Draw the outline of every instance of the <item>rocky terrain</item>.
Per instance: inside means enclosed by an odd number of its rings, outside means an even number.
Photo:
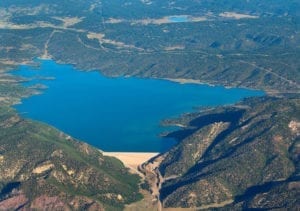
[[[164,154],[144,164],[144,171],[151,182],[151,173],[161,178],[151,186],[153,191],[159,188],[159,197],[163,207],[181,207],[202,209],[224,207],[228,209],[248,209],[261,208],[265,209],[288,208],[300,208],[299,196],[300,172],[299,160],[300,156],[300,102],[298,96],[287,98],[273,98],[267,97],[258,99],[250,99],[238,105],[212,109],[195,114],[187,115],[177,120],[173,120],[172,124],[180,123],[188,127],[168,135],[178,138],[179,144]],[[158,162],[153,172],[145,171]]]

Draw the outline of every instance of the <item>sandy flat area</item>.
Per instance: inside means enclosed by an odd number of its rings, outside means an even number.
[[[237,13],[233,12],[222,12],[224,13],[220,13],[219,16],[226,18],[242,19],[247,18],[247,19],[251,18],[249,19],[255,19],[260,17],[246,14]]]
[[[152,158],[158,155],[159,153],[137,152],[103,152],[103,155],[108,156],[116,157],[117,159],[121,160],[126,167],[130,168],[133,172],[138,173],[139,173],[137,169],[138,169],[138,166]]]

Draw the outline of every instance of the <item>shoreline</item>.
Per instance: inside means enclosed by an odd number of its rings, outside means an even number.
[[[244,86],[238,86],[228,85],[216,84],[196,79],[175,78],[164,78],[154,77],[154,79],[166,80],[184,85],[185,84],[193,84],[202,85],[206,85],[211,87],[222,86],[226,89],[238,88],[252,90],[257,91],[261,91],[265,93],[265,95],[269,95],[271,96],[280,94],[284,94],[288,93],[286,91],[282,91],[270,89],[262,89],[250,87]],[[294,93],[296,92],[292,92],[290,93]]]
[[[104,75],[102,71],[98,69],[88,69],[90,68],[79,70],[81,71],[88,72],[95,71],[101,74],[102,76],[112,78],[118,77],[129,78],[153,79],[168,81],[184,85],[184,84],[188,84],[205,85],[212,87],[222,86],[226,89],[231,89],[238,88],[252,90],[257,91],[261,91],[265,93],[265,95],[276,96],[282,94],[286,94],[290,92],[264,88],[266,89],[262,88],[261,89],[252,87],[245,86],[231,85],[224,85],[221,83],[212,82],[204,81],[199,79],[183,78],[178,78],[158,77],[151,77],[153,76],[144,77],[134,76],[129,74],[121,76],[122,75]],[[60,60],[55,60],[50,56],[46,56],[42,55],[42,56],[35,57],[39,60],[44,61],[53,61],[58,64],[66,65],[70,65],[74,67],[76,70],[76,64],[68,63],[66,63]],[[21,63],[21,65],[30,65],[30,61],[28,64],[28,62],[26,63]],[[296,90],[296,92],[292,91],[291,93],[298,93]]]
[[[213,87],[217,86],[216,85],[208,83],[202,82],[201,80],[193,79],[177,78],[156,78],[158,79],[165,80],[181,84],[192,84],[207,85]]]
[[[104,156],[108,156],[117,158],[118,159],[128,168],[134,173],[136,173],[143,177],[145,176],[138,170],[138,169],[140,165],[141,165],[152,158],[160,154],[159,152],[105,152],[101,151]]]

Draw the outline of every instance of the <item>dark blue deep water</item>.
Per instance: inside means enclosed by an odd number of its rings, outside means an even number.
[[[192,112],[194,107],[205,106],[212,106],[235,103],[245,97],[263,95],[263,92],[244,89],[229,89],[219,86],[215,87],[204,85],[186,84],[184,85],[164,80],[132,78],[112,78],[104,77],[98,71],[88,72],[79,71],[70,65],[62,65],[49,60],[38,60],[41,64],[39,69],[29,66],[21,66],[14,74],[34,79],[25,85],[43,84],[48,87],[42,94],[23,99],[21,104],[15,106],[22,115],[29,118],[45,122],[52,125],[76,138],[95,146],[105,151],[160,152],[169,149],[175,142],[174,140],[162,138],[158,135],[167,129],[160,126],[160,121],[166,118],[175,117],[185,112]],[[54,80],[46,80],[42,77],[54,77]]]

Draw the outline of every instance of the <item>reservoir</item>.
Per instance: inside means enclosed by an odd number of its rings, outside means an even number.
[[[37,60],[40,64],[39,68],[28,66],[22,66],[13,73],[32,80],[23,84],[27,86],[42,84],[48,88],[42,89],[42,93],[22,100],[22,103],[14,106],[22,116],[47,123],[78,139],[90,144],[105,151],[134,152],[160,152],[165,151],[175,144],[175,140],[158,136],[169,128],[161,127],[160,123],[163,119],[175,117],[185,112],[192,112],[195,107],[231,104],[239,101],[245,97],[265,95],[262,91],[258,91],[236,88],[228,89],[221,86],[213,86],[193,84],[181,84],[165,80],[120,77],[114,78],[105,77],[96,71],[87,72],[76,70],[72,65],[62,65],[50,60]]]

